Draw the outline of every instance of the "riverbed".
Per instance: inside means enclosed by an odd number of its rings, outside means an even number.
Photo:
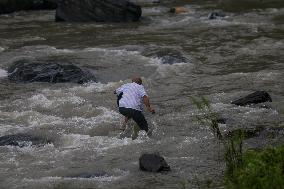
[[[220,11],[220,8],[210,1],[177,1],[144,6],[141,21],[136,23],[54,23],[54,11],[29,11],[0,16],[0,136],[23,133],[49,139],[51,143],[40,146],[26,145],[22,148],[14,146],[0,146],[0,189],[38,188],[55,189],[106,188],[110,189],[135,188],[198,188],[202,187],[223,188],[222,180],[225,168],[222,145],[212,133],[208,126],[197,121],[200,112],[191,101],[191,97],[205,97],[209,99],[213,110],[226,120],[226,124],[218,124],[223,133],[239,128],[253,129],[258,127],[273,128],[283,128],[284,112],[284,28],[283,21],[284,7],[264,7],[235,12],[222,11],[226,16],[210,20],[207,16],[214,11]],[[113,92],[118,86],[131,81],[131,76],[140,75],[146,90],[156,111],[155,115],[144,112],[153,133],[150,138],[141,132],[136,140],[118,137],[123,118],[118,112],[116,105],[116,98]],[[98,81],[83,84],[61,83],[56,84],[42,83],[15,83],[8,80],[8,67],[14,62],[21,59],[46,60],[56,62],[69,62],[83,68],[89,69],[96,77]],[[159,152],[171,166],[171,171],[166,173],[150,173],[140,171],[138,160],[141,154],[146,153]],[[231,104],[232,101],[258,90],[268,91],[273,101],[266,103],[266,108],[259,106],[241,107]],[[283,140],[284,131],[280,130],[277,134],[255,137],[245,141],[245,148],[257,148],[276,144]],[[183,57],[182,61],[168,63],[158,54],[165,52]],[[169,9],[176,5],[187,7],[188,12],[180,14],[168,13]]]

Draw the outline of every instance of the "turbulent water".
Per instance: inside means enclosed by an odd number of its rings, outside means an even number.
[[[283,20],[284,8],[278,7],[245,10],[240,12],[224,12],[226,17],[209,20],[207,14],[218,9],[211,1],[183,4],[181,0],[177,5],[184,5],[189,11],[183,14],[175,15],[167,12],[173,3],[154,4],[143,8],[143,18],[141,22],[128,24],[78,23],[54,23],[54,11],[22,12],[0,16],[0,136],[22,133],[49,139],[52,143],[40,146],[25,145],[25,147],[0,146],[0,189],[35,188],[57,189],[102,188],[114,189],[123,188],[199,188],[205,185],[215,188],[222,187],[222,179],[225,168],[222,145],[216,139],[207,125],[200,124],[196,118],[200,114],[189,98],[205,96],[211,101],[213,110],[228,121],[219,125],[223,133],[238,128],[256,128],[260,126],[268,128],[283,127],[284,87],[284,29]],[[112,91],[122,84],[129,82],[132,75],[140,75],[156,111],[155,115],[145,113],[150,126],[154,131],[150,139],[141,131],[137,140],[129,138],[119,139],[119,128],[123,118],[117,111],[116,98]],[[98,82],[92,82],[81,85],[77,84],[15,83],[9,81],[7,77],[7,69],[14,61],[23,59],[51,60],[58,63],[67,61],[90,70],[96,75]],[[171,166],[172,172],[155,174],[139,171],[138,157],[144,152],[159,152]],[[249,107],[239,107],[229,103],[256,90],[265,90],[271,95],[273,102],[266,104],[271,108]],[[245,148],[255,148],[274,144],[282,140],[284,133],[280,131],[272,136],[251,138],[245,141]],[[163,58],[155,55],[165,51],[182,55],[185,60],[171,64],[164,64]]]

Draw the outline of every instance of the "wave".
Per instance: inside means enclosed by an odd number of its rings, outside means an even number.
[[[8,72],[6,70],[0,69],[0,78],[3,78],[8,76]]]
[[[0,47],[0,52],[2,52],[6,49],[4,47]]]

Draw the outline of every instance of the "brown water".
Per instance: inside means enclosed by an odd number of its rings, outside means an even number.
[[[54,23],[54,11],[24,12],[0,16],[0,113],[0,136],[11,134],[26,133],[49,138],[53,143],[41,147],[29,146],[23,148],[8,146],[0,147],[0,188],[7,189],[30,188],[65,189],[92,188],[184,188],[199,188],[211,183],[210,188],[222,188],[222,179],[224,168],[222,145],[216,140],[207,126],[197,123],[196,116],[200,113],[189,100],[191,96],[206,96],[212,103],[213,110],[227,119],[227,123],[219,125],[223,133],[236,128],[276,127],[283,126],[284,98],[284,71],[283,59],[284,41],[283,8],[270,6],[260,9],[250,9],[240,12],[225,12],[226,17],[208,21],[208,14],[218,8],[210,1],[195,3],[184,1],[177,1],[147,6],[143,8],[143,18],[141,22],[129,24],[75,23]],[[14,61],[22,58],[61,61],[68,61],[91,70],[96,74],[99,82],[81,85],[73,84],[46,84],[42,83],[18,84],[8,82],[6,70]],[[156,110],[156,115],[145,114],[150,125],[155,131],[150,139],[141,132],[137,140],[117,138],[122,119],[117,110],[113,90],[122,84],[130,81],[130,77],[137,74],[142,76],[145,87]],[[144,152],[157,152],[163,156],[172,168],[171,172],[164,174],[155,174],[138,171],[138,157]],[[229,102],[257,90],[265,90],[271,95],[273,102],[268,104],[272,109],[233,106]],[[182,54],[188,61],[172,64],[163,64],[162,59],[151,55],[161,51],[167,51]],[[245,141],[245,148],[264,146],[283,139],[283,132],[278,135],[267,139],[259,137]],[[188,13],[177,15],[167,14],[168,8],[175,4],[184,5],[189,9]],[[93,178],[82,178],[84,174],[94,174]]]

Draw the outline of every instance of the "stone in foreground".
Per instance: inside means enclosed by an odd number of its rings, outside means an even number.
[[[56,12],[56,21],[79,22],[130,22],[137,21],[140,19],[142,12],[141,7],[137,5],[126,0],[58,0],[58,6]]]
[[[170,171],[170,167],[165,160],[165,159],[158,154],[143,154],[139,159],[139,164],[140,168],[142,171],[155,172]]]

